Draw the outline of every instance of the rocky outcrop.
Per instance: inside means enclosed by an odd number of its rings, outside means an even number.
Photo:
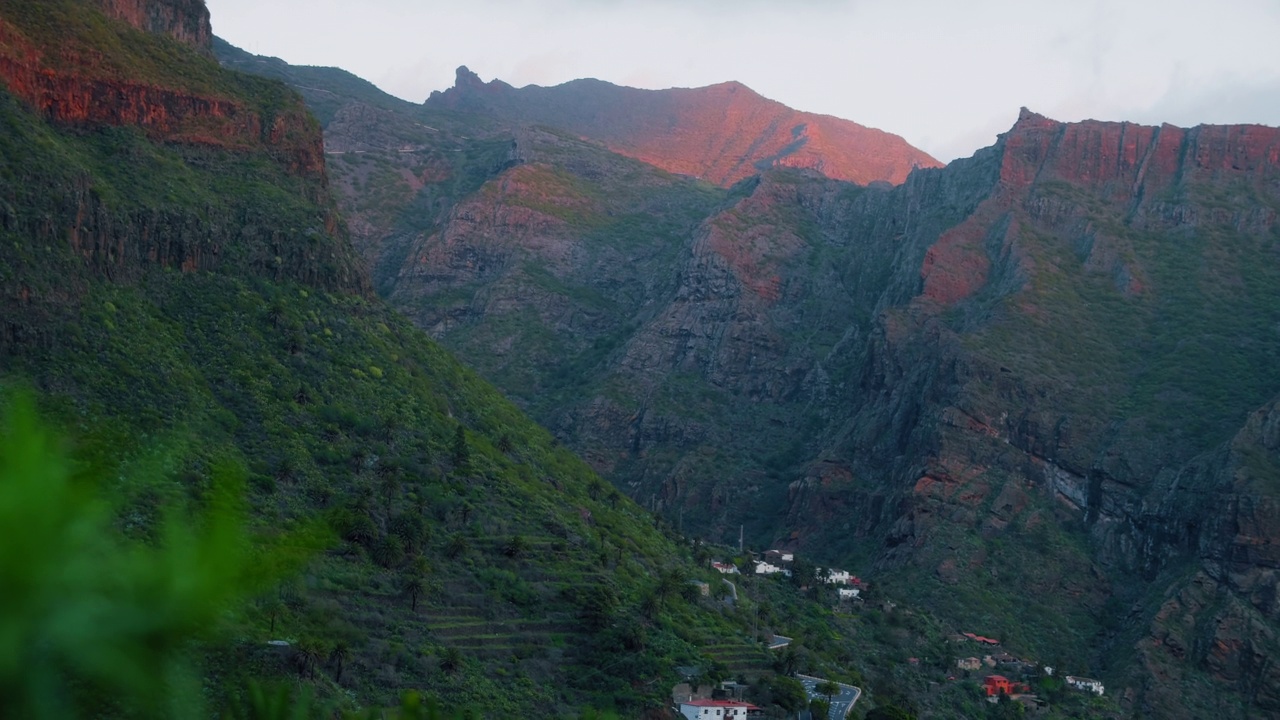
[[[919,295],[883,315],[861,388],[850,400],[859,407],[835,456],[856,476],[878,472],[890,478],[852,511],[883,532],[882,567],[937,564],[939,545],[957,551],[956,528],[1034,543],[1034,526],[1048,518],[1087,526],[1095,570],[1069,578],[1053,592],[1083,592],[1100,623],[1112,623],[1101,602],[1107,593],[1131,599],[1145,592],[1168,596],[1146,633],[1112,641],[1147,658],[1137,702],[1166,717],[1193,717],[1199,711],[1176,703],[1168,690],[1207,674],[1223,692],[1269,708],[1280,687],[1266,662],[1275,628],[1277,514],[1274,403],[1248,416],[1244,429],[1217,449],[1257,403],[1280,388],[1280,378],[1266,360],[1277,342],[1267,309],[1280,291],[1277,274],[1256,264],[1275,252],[1279,130],[1262,127],[1151,128],[1121,123],[1061,124],[1026,111],[996,146],[1000,174],[990,193],[948,228],[923,239]],[[822,516],[820,495],[790,509],[791,524]],[[966,577],[951,559],[937,567],[938,581],[952,584]],[[809,524],[815,545],[833,541],[820,522]],[[1116,585],[1096,587],[1096,571],[1110,573]],[[1224,361],[1239,369],[1229,380],[1219,379]],[[1134,577],[1146,578],[1148,590],[1135,589]]]
[[[188,272],[218,271],[257,275],[345,292],[366,293],[369,281],[349,243],[327,186],[321,133],[300,99],[282,86],[220,72],[211,58],[185,48],[170,48],[177,70],[167,65],[147,66],[135,56],[99,47],[74,24],[63,26],[66,12],[98,13],[87,0],[82,7],[20,3],[0,9],[0,111],[16,149],[4,156],[5,181],[0,188],[0,231],[18,240],[5,246],[4,262],[12,271],[0,274],[0,304],[5,309],[0,352],[39,343],[46,318],[74,306],[81,292],[97,278],[132,283],[157,266]],[[106,10],[154,31],[208,44],[207,13],[202,3],[116,3],[106,3]],[[176,167],[169,185],[153,187],[154,196],[121,195],[120,185],[146,183]],[[120,34],[123,41],[157,42],[120,23],[99,16],[96,23]],[[112,174],[103,177],[96,164],[103,153],[111,157]],[[100,132],[111,125],[138,128],[142,133]],[[181,68],[192,69],[201,80],[187,84]]]
[[[726,186],[772,167],[811,168],[829,177],[864,184],[875,182],[902,183],[914,167],[939,167],[938,162],[894,135],[833,117],[799,112],[763,97],[736,81],[695,89],[639,90],[594,80],[579,80],[549,88],[533,86],[517,89],[496,79],[486,83],[465,67],[459,67],[454,88],[431,94],[426,107],[468,110],[514,122],[553,125],[602,142],[615,151],[672,172],[693,176]]]
[[[1060,123],[1026,110],[994,146],[941,169],[919,168],[898,185],[852,186],[770,160],[768,170],[699,204],[676,199],[697,185],[677,186],[561,137],[554,147],[518,146],[510,160],[416,233],[390,296],[465,358],[476,364],[634,498],[674,521],[696,517],[700,535],[728,541],[743,524],[750,536],[877,573],[892,590],[965,621],[1004,618],[1028,654],[1065,656],[1082,672],[1098,673],[1137,712],[1191,718],[1203,707],[1268,707],[1278,688],[1264,658],[1275,626],[1273,471],[1267,467],[1270,409],[1250,415],[1280,390],[1274,362],[1280,271],[1275,255],[1279,130],[1257,126],[1178,128],[1100,122]],[[556,124],[650,163],[674,162],[623,145],[621,138],[659,137],[678,150],[687,139],[653,129],[696,127],[760,138],[749,90],[724,86],[673,96],[585,81],[555,88],[513,88],[462,72],[457,86],[427,103],[487,113],[503,122]],[[726,179],[742,169],[682,149],[673,171]],[[1197,687],[1208,705],[1179,707],[1167,698]],[[418,197],[437,201],[436,182],[414,173]],[[595,132],[592,118],[607,118],[613,137]],[[722,109],[714,124],[698,113],[712,106]]]
[[[239,151],[265,149],[292,173],[309,178],[322,191],[325,184],[323,138],[301,99],[282,88],[257,88],[275,96],[269,108],[230,82],[194,90],[177,74],[170,83],[142,81],[117,67],[125,61],[100,57],[101,53],[72,35],[60,38],[58,48],[43,44],[49,30],[24,28],[20,20],[35,22],[29,15],[0,15],[0,83],[48,119],[63,124],[137,126],[159,141],[214,146]],[[105,11],[149,32],[174,35],[208,50],[212,39],[208,31],[208,12],[201,0],[100,0]],[[162,68],[162,76],[173,71]]]
[[[212,33],[209,13],[204,0],[92,0],[108,16],[125,22],[140,30],[170,37],[194,47],[206,53],[212,53]]]

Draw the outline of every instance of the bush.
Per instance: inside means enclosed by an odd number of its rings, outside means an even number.
[[[96,716],[104,706],[115,705],[165,717],[203,717],[198,682],[182,658],[192,642],[219,627],[227,609],[266,579],[247,564],[240,506],[244,472],[227,464],[216,469],[203,514],[193,515],[179,507],[164,507],[156,543],[144,545],[124,541],[111,527],[112,509],[73,482],[71,466],[52,436],[37,422],[30,399],[17,398],[9,410],[0,437],[0,523],[6,538],[0,545],[0,673],[0,717],[65,718]],[[134,477],[129,483],[157,484],[164,478]]]

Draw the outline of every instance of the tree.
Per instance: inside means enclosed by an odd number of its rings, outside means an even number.
[[[825,696],[828,704],[829,705],[833,697],[840,693],[840,686],[835,682],[828,680],[823,681],[815,686],[815,691],[820,694]]]
[[[315,667],[326,654],[322,645],[319,641],[309,638],[304,638],[298,642],[295,648],[294,661],[300,675],[305,675],[310,678],[315,678]]]
[[[274,635],[276,623],[279,617],[284,613],[285,609],[283,604],[278,598],[274,596],[262,602],[260,606],[264,615],[269,619],[269,633]]]
[[[528,543],[523,536],[516,534],[509,538],[504,545],[502,550],[503,554],[512,559],[518,559],[526,554],[529,548]]]
[[[659,577],[656,592],[664,601],[679,594],[682,587],[687,584],[687,578],[681,570],[673,568],[662,572]]]
[[[814,584],[816,577],[816,566],[808,560],[797,555],[792,563],[791,572],[791,582],[797,587],[807,587]]]
[[[591,628],[598,630],[608,626],[619,606],[620,602],[617,590],[609,583],[597,583],[586,588],[579,596],[579,602],[582,617]]]
[[[441,669],[445,672],[451,674],[455,673],[462,667],[464,660],[462,653],[457,647],[449,647],[445,649],[440,658],[439,664]]]
[[[393,502],[400,493],[401,485],[401,469],[393,463],[384,462],[379,464],[377,471],[379,488],[383,496],[384,504],[384,515],[389,518],[391,514]]]
[[[398,537],[403,541],[405,549],[411,553],[417,553],[425,540],[429,537],[429,532],[420,514],[406,512],[393,516],[388,523],[388,532]]]
[[[803,685],[796,679],[784,676],[776,676],[770,682],[769,687],[773,702],[784,710],[791,713],[797,712],[805,706],[807,695]]]
[[[427,586],[424,578],[415,571],[404,580],[402,587],[403,593],[411,599],[411,611],[416,613],[416,605],[419,599],[426,591]]]
[[[342,641],[338,641],[334,645],[330,653],[330,661],[336,663],[337,667],[335,675],[335,681],[340,681],[342,675],[344,663],[349,656],[350,649],[346,642]]]
[[[459,424],[456,429],[452,446],[452,458],[455,468],[464,471],[468,468],[470,460],[470,451],[464,426]]]
[[[460,533],[454,533],[450,538],[445,548],[445,555],[451,559],[455,559],[464,554],[468,551],[470,546],[465,536]]]
[[[791,676],[798,670],[800,658],[795,644],[784,647],[774,660],[774,665],[775,671],[784,676]]]
[[[816,719],[829,717],[830,711],[830,701],[822,698],[812,698],[809,703],[809,709],[812,717]]]
[[[405,558],[405,550],[404,543],[399,536],[393,534],[382,537],[372,548],[371,555],[375,562],[384,568],[393,568],[402,563]]]

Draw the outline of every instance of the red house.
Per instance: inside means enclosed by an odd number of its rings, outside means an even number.
[[[989,675],[983,680],[985,693],[988,697],[1002,695],[1008,695],[1014,693],[1014,687],[1012,682],[1006,677],[999,675]]]

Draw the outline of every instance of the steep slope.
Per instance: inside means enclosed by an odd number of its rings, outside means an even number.
[[[78,460],[121,504],[116,527],[126,536],[146,543],[174,504],[206,501],[213,467],[230,464],[247,470],[254,533],[269,539],[299,527],[324,527],[335,536],[298,577],[228,618],[229,638],[199,647],[206,673],[204,693],[215,705],[253,678],[307,684],[342,705],[388,705],[405,689],[427,690],[447,704],[497,716],[560,717],[593,703],[636,716],[660,704],[679,664],[711,663],[701,650],[749,633],[747,615],[710,597],[700,601],[688,579],[713,579],[642,510],[608,486],[489,386],[366,291],[368,283],[328,198],[318,128],[295,95],[279,84],[221,71],[195,47],[109,19],[87,2],[29,0],[0,7],[1,55],[26,61],[5,65],[0,92],[0,383],[37,388],[45,409],[72,432]],[[132,462],[166,468],[170,481],[146,486],[119,485]],[[85,687],[93,716],[129,713]],[[78,111],[84,92],[95,102]]]
[[[919,294],[878,321],[852,401],[856,411],[826,456],[855,478],[876,474],[893,480],[843,494],[858,528],[879,527],[878,565],[899,569],[903,592],[975,620],[1005,618],[998,632],[1013,637],[1043,625],[1055,592],[1071,598],[1070,623],[1054,634],[1053,649],[1092,653],[1097,670],[1124,668],[1135,641],[1120,629],[1152,619],[1150,604],[1164,592],[1177,595],[1201,571],[1222,584],[1216,602],[1227,602],[1246,618],[1267,618],[1269,605],[1255,590],[1233,594],[1225,576],[1270,577],[1269,560],[1230,549],[1271,536],[1267,491],[1240,488],[1230,472],[1194,472],[1196,458],[1229,440],[1248,415],[1280,389],[1274,361],[1280,345],[1275,334],[1280,276],[1267,258],[1275,254],[1279,130],[1260,127],[1151,128],[1118,123],[1061,124],[1026,111],[991,152],[994,185],[972,212],[941,233],[905,233],[910,254],[899,272],[918,277]],[[1215,651],[1211,642],[1178,654],[1176,679],[1151,667],[1137,706],[1160,716],[1193,716],[1209,710],[1245,717],[1251,706],[1270,712],[1275,681],[1243,654]],[[818,519],[832,496],[812,469],[787,524],[818,543],[839,531]],[[1208,625],[1220,610],[1207,603],[1186,612]],[[1049,574],[1040,558],[1047,552],[1076,561],[1054,563]],[[1058,534],[1055,528],[1081,528],[1089,543]],[[1090,617],[1104,632],[1090,638]],[[1166,682],[1182,689],[1176,704]],[[1215,679],[1205,690],[1198,671]],[[1247,523],[1235,507],[1250,507]]]
[[[711,537],[728,539],[742,523],[755,535],[787,540],[812,553],[881,569],[891,591],[1064,665],[1133,682],[1135,706],[1168,715],[1195,715],[1196,707],[1268,705],[1267,674],[1246,654],[1200,648],[1178,659],[1182,681],[1165,674],[1126,675],[1133,649],[1150,641],[1121,634],[1115,613],[1132,604],[1144,624],[1161,592],[1182,593],[1185,573],[1227,550],[1221,539],[1201,538],[1199,528],[1223,525],[1227,505],[1194,503],[1195,517],[1174,522],[1160,509],[1187,505],[1162,488],[1189,462],[1223,442],[1276,389],[1276,266],[1256,260],[1275,252],[1274,131],[1266,128],[1146,128],[1117,124],[1062,125],[1027,113],[997,146],[942,170],[918,172],[898,189],[862,189],[780,170],[737,188],[696,228],[654,241],[680,249],[667,265],[613,264],[606,270],[574,267],[562,219],[593,207],[581,187],[602,177],[589,162],[540,165],[535,152],[462,202],[410,257],[436,313],[427,326],[481,366],[636,499]],[[642,314],[615,316],[569,287],[647,287]],[[533,258],[555,281],[551,294],[499,289],[515,258]],[[1184,689],[1215,677],[1190,706],[1160,700],[1169,684]],[[1215,579],[1242,617],[1266,618],[1266,611]],[[1188,492],[1236,495],[1223,476],[1202,476]],[[626,335],[589,346],[547,344],[547,337],[607,338],[610,328]],[[552,394],[558,369],[576,381]],[[423,299],[394,295],[404,308],[424,307]],[[585,365],[547,362],[562,352]],[[1137,585],[1113,582],[1136,573],[1147,579]]]
[[[552,87],[529,86],[517,89],[496,79],[485,84],[466,67],[459,67],[454,87],[427,98],[426,107],[474,112],[513,123],[550,125],[602,142],[615,152],[647,162],[670,172],[691,175],[725,187],[770,167],[812,168],[830,177],[863,184],[878,182],[901,183],[914,167],[938,167],[937,161],[906,143],[900,137],[833,117],[800,112],[763,97],[736,81],[695,89],[640,90],[595,80],[578,80]]]
[[[279,59],[252,55],[218,37],[212,37],[211,47],[218,60],[224,67],[246,73],[280,80],[291,86],[306,99],[308,106],[323,126],[327,126],[338,109],[347,104],[356,102],[381,109],[406,112],[416,108],[413,104],[385,93],[372,84],[341,69],[290,65]]]
[[[344,206],[392,231],[373,256],[383,264],[379,285],[400,307],[478,366],[631,496],[691,532],[713,539],[736,539],[738,530],[874,573],[886,591],[1059,667],[1101,676],[1135,713],[1169,717],[1273,713],[1277,685],[1266,658],[1274,635],[1274,447],[1265,428],[1279,384],[1276,251],[1280,244],[1277,130],[1260,127],[1153,128],[1121,123],[1059,123],[1026,111],[996,145],[942,169],[918,169],[898,187],[858,187],[798,170],[775,168],[723,192],[655,173],[553,129],[501,130],[520,92],[491,83],[453,96],[483,95],[470,109],[496,108],[480,138],[419,129],[410,153],[381,140],[380,127],[410,129],[411,116],[349,105],[350,123],[329,126],[329,137],[365,152],[339,167]],[[640,232],[619,220],[643,215]]]

